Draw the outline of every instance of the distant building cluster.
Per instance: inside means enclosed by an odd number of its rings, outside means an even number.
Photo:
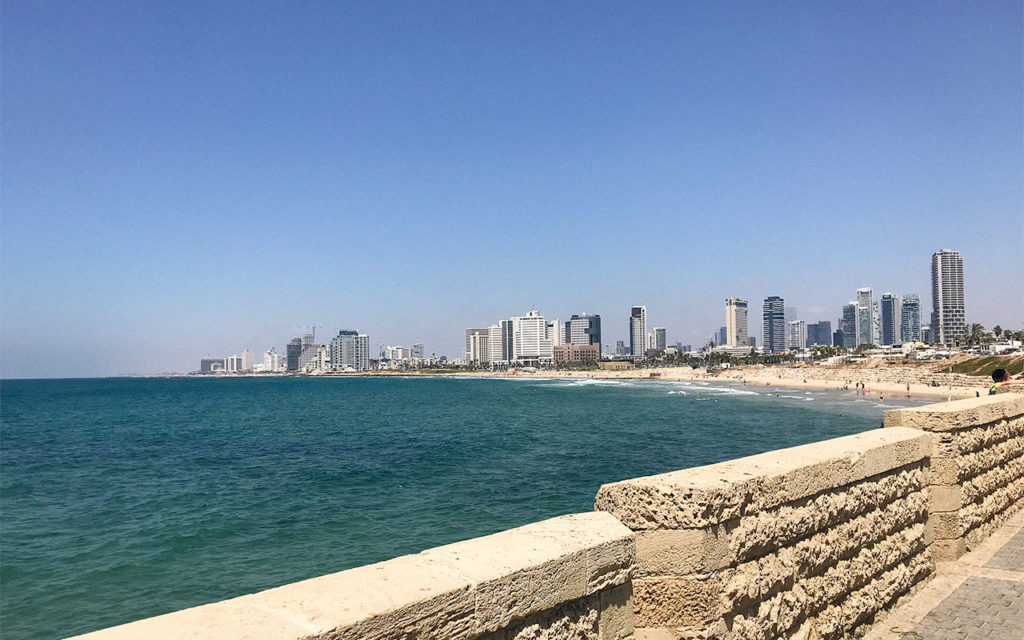
[[[264,354],[262,361],[255,361],[251,350],[245,349],[240,356],[234,355],[223,358],[205,358],[200,361],[199,373],[226,374],[283,374],[288,373],[319,374],[361,372],[377,369],[388,369],[397,370],[438,364],[435,356],[425,357],[423,343],[417,343],[410,348],[399,346],[382,346],[378,357],[374,358],[371,349],[369,336],[354,330],[343,329],[327,343],[317,343],[314,332],[292,339],[286,346],[283,354],[270,347]]]
[[[732,355],[779,354],[820,346],[853,349],[866,345],[890,346],[920,343],[950,346],[968,333],[964,301],[963,261],[958,251],[943,249],[931,255],[932,307],[929,325],[922,325],[921,299],[917,293],[894,294],[887,291],[877,300],[872,287],[857,288],[853,300],[843,306],[834,328],[831,320],[799,320],[796,307],[786,306],[783,296],[771,295],[761,301],[761,344],[748,333],[749,300],[731,296],[725,300],[725,325],[719,328],[699,351],[712,349]],[[574,314],[568,321],[548,320],[536,309],[485,327],[466,329],[464,351],[454,363],[492,369],[514,366],[571,365],[609,359],[634,360],[692,351],[692,344],[668,346],[666,327],[648,328],[646,305],[631,306],[628,317],[628,340],[619,340],[602,350],[602,316],[588,313]],[[317,343],[313,332],[290,340],[283,354],[270,347],[258,362],[250,350],[223,358],[205,358],[200,361],[200,373],[297,373],[318,374],[367,371],[373,369],[396,370],[433,366],[447,361],[434,355],[427,357],[420,342],[409,347],[381,344],[375,358],[367,335],[354,330],[341,330],[328,343]]]

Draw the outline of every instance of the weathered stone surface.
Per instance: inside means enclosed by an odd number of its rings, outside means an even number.
[[[564,635],[566,637],[596,637],[600,587],[626,584],[634,553],[632,533],[609,514],[598,512],[562,517],[380,563],[292,584],[255,594],[137,622],[83,636],[96,640],[145,637],[153,640],[224,637],[258,640],[292,640],[301,636],[321,640],[354,639],[362,640],[413,637],[423,639],[467,640],[504,629],[519,620],[550,611],[568,602],[591,601],[594,636]],[[586,624],[557,623],[558,633],[579,634]],[[538,627],[544,638],[564,637]]]
[[[953,431],[1024,415],[1024,396],[1016,394],[1002,394],[927,405],[919,407],[888,411],[884,412],[884,426],[889,427],[906,427],[928,431]]]
[[[633,605],[633,591],[631,583],[626,583],[600,592],[599,640],[627,640],[633,637],[634,626]]]
[[[599,597],[595,595],[581,600],[572,602],[513,625],[506,632],[506,639],[511,640],[599,640],[598,624],[599,608]]]
[[[724,523],[746,514],[759,512],[840,487],[917,462],[927,457],[930,447],[930,437],[915,430],[894,428],[873,431],[693,469],[634,479],[602,486],[596,500],[597,508],[612,513],[633,530],[701,528]]]
[[[646,530],[637,533],[635,575],[639,577],[648,576],[684,576],[692,574],[706,573],[727,567],[734,562],[735,557],[729,547],[728,538],[729,532],[736,525],[717,525],[706,529]]]
[[[761,512],[741,520],[729,539],[731,549],[738,559],[745,560],[780,548],[856,516],[889,504],[909,494],[924,488],[924,473],[919,464],[848,487],[821,494],[809,499],[775,509]]]
[[[687,578],[640,578],[633,581],[634,597],[634,621],[637,627],[684,627],[703,628],[713,623],[721,614],[720,600],[723,578],[720,574],[711,574],[706,576]]]

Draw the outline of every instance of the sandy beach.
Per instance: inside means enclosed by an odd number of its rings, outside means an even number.
[[[670,367],[652,369],[579,371],[546,371],[476,372],[470,375],[486,377],[588,378],[611,379],[683,380],[711,380],[750,386],[843,390],[856,389],[862,383],[865,395],[878,398],[891,397],[925,397],[939,399],[959,399],[987,394],[988,381],[983,378],[944,373],[936,373],[916,367],[889,365],[881,367],[833,366],[800,365],[796,366],[740,366],[710,374],[704,368]]]

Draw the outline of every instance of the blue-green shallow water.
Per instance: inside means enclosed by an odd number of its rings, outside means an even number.
[[[736,389],[667,382],[461,379],[281,378],[277,379],[115,379],[0,382],[0,631],[4,638],[53,638],[92,630],[377,561],[567,513],[590,510],[601,483],[709,463],[879,427],[882,407],[853,393]],[[712,394],[718,401],[697,401],[696,391]]]

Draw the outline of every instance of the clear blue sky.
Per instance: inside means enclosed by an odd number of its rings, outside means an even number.
[[[536,307],[551,318],[587,311],[602,314],[606,344],[626,337],[629,305],[646,304],[651,326],[666,326],[670,342],[697,343],[724,322],[723,298],[783,295],[803,320],[836,319],[856,288],[919,293],[930,310],[930,253],[948,246],[964,254],[968,321],[1024,328],[1024,152],[1022,148],[1022,8],[1020,2],[621,3],[49,2],[5,1],[2,6],[2,165],[0,375],[14,377],[105,375],[195,370],[201,357],[279,348],[315,321],[321,337],[347,327],[370,333],[372,345],[425,342],[427,351],[458,357],[465,326],[483,326]]]

